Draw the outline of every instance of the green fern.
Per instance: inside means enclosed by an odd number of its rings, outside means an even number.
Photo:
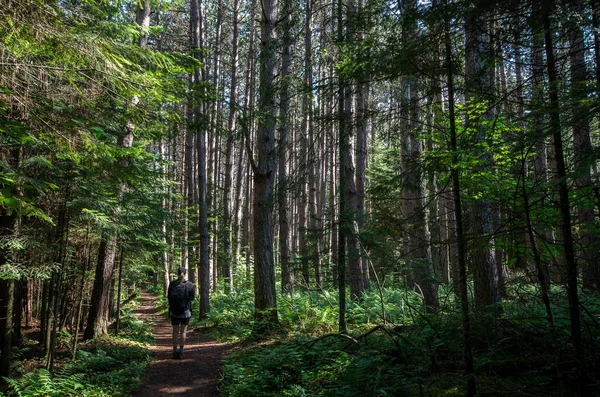
[[[40,397],[45,396],[49,397],[68,396],[76,396],[80,395],[79,390],[83,388],[81,381],[83,374],[75,374],[65,378],[59,377],[54,377],[45,369],[41,369],[29,373],[18,380],[11,380],[10,384],[19,397]]]

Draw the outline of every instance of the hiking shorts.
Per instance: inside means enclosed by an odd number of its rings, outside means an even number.
[[[189,325],[190,319],[190,317],[184,318],[175,317],[171,316],[171,323],[173,326],[180,325]]]

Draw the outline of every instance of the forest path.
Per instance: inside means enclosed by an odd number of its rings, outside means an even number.
[[[134,396],[138,397],[181,396],[211,397],[220,395],[217,386],[217,380],[220,376],[221,362],[222,357],[228,349],[227,345],[221,344],[198,332],[188,330],[185,348],[185,359],[172,359],[172,327],[169,319],[160,313],[156,306],[157,297],[143,291],[140,304],[135,311],[137,316],[151,323],[156,343],[150,349],[156,360],[150,364],[148,371]]]

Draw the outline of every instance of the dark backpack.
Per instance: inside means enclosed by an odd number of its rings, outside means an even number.
[[[188,308],[189,299],[188,294],[188,287],[187,282],[183,282],[175,281],[173,287],[172,287],[168,297],[170,312],[176,315],[183,315]]]

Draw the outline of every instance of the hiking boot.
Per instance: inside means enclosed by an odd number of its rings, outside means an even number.
[[[179,351],[178,350],[174,350],[173,353],[173,359],[177,359],[180,358],[179,353]]]
[[[178,352],[178,357],[179,359],[183,359],[184,357],[184,351],[182,347]]]

